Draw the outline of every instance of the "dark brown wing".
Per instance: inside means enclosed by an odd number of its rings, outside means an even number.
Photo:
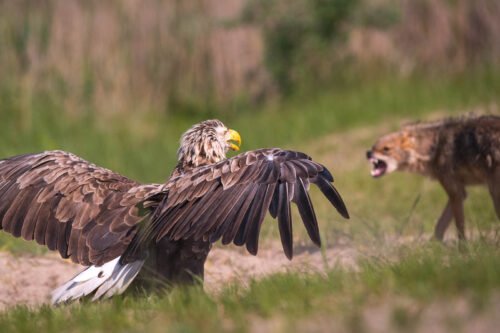
[[[56,250],[65,258],[70,257],[72,261],[85,265],[95,264],[100,265],[122,254],[135,234],[135,227],[141,218],[136,204],[160,190],[158,185],[150,185],[144,186],[110,171],[96,166],[72,154],[61,151],[49,151],[37,154],[20,155],[0,161],[0,228],[18,237],[22,237],[27,240],[34,240],[52,250]]]
[[[308,193],[309,183],[315,183],[343,217],[348,218],[348,212],[339,194],[331,183],[333,179],[330,173],[324,166],[312,161],[310,157],[302,153],[277,149],[263,149],[242,154],[214,165],[198,168],[169,181],[165,188],[165,196],[154,213],[148,225],[138,233],[128,251],[130,255],[153,239],[157,241],[165,237],[175,240],[190,238],[198,239],[203,238],[214,242],[221,238],[224,245],[233,242],[238,245],[246,244],[249,253],[256,254],[258,249],[258,241],[261,224],[268,210],[273,218],[277,217],[282,244],[287,257],[291,258],[293,254],[290,206],[291,201],[297,205],[300,215],[310,237],[315,244],[320,245],[319,229],[313,207]]]

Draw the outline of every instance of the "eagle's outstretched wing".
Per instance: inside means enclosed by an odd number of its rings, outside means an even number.
[[[56,250],[65,258],[69,257],[75,262],[85,265],[101,265],[122,254],[134,236],[136,227],[142,218],[136,204],[143,201],[146,196],[150,196],[159,191],[160,185],[140,185],[134,181],[83,160],[72,154],[61,151],[48,151],[43,153],[22,155],[0,160],[0,228],[18,237],[22,236],[26,240],[34,240],[52,250]]]
[[[293,252],[290,201],[295,203],[311,240],[319,246],[320,242],[319,230],[312,203],[308,194],[309,183],[315,184],[343,217],[348,218],[348,212],[339,194],[331,183],[333,178],[328,170],[303,153],[278,149],[262,149],[245,153],[213,165],[197,168],[169,181],[164,188],[163,198],[144,228],[139,231],[122,259],[127,261],[127,255],[131,255],[153,240],[157,241],[165,237],[175,240],[190,238],[199,239],[203,238],[214,242],[221,238],[224,245],[233,242],[237,245],[244,245],[252,255],[257,253],[259,235],[261,224],[268,210],[273,218],[277,217],[282,244],[287,257],[291,259]]]

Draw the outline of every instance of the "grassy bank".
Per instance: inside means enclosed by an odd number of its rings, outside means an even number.
[[[406,330],[423,331],[427,328],[466,331],[482,318],[496,318],[491,312],[491,305],[498,301],[498,292],[500,285],[500,257],[497,239],[492,242],[470,244],[467,252],[459,253],[454,249],[435,244],[427,244],[419,248],[399,248],[396,258],[374,257],[361,262],[357,271],[333,269],[326,276],[314,275],[280,274],[252,283],[247,290],[236,285],[227,287],[220,295],[207,295],[200,288],[176,289],[163,296],[143,297],[126,296],[99,304],[79,304],[54,309],[47,307],[31,310],[25,307],[18,307],[0,315],[0,331],[5,332],[145,332],[210,332],[214,331],[237,332],[342,331],[346,330],[358,332],[371,331],[375,328],[388,332]]]
[[[278,146],[305,151],[330,168],[336,176],[336,183],[349,206],[352,218],[351,224],[332,222],[340,219],[321,197],[315,197],[317,211],[320,221],[331,221],[321,224],[326,240],[337,241],[337,236],[346,234],[365,241],[366,237],[378,239],[385,233],[393,234],[399,230],[404,233],[430,232],[444,202],[444,196],[439,187],[421,178],[404,175],[391,175],[391,180],[376,182],[368,177],[368,166],[364,160],[364,152],[382,132],[395,127],[404,119],[425,119],[426,115],[437,111],[447,115],[460,114],[477,106],[487,106],[500,100],[500,75],[490,71],[481,71],[465,76],[430,79],[415,78],[404,80],[387,79],[375,82],[366,81],[337,86],[308,98],[298,96],[261,110],[241,110],[238,114],[222,119],[227,125],[239,131],[243,138],[243,150],[265,147]],[[147,182],[163,182],[173,168],[180,134],[195,122],[219,115],[210,113],[205,116],[176,118],[147,114],[136,114],[131,118],[103,119],[91,112],[85,117],[74,118],[63,116],[60,107],[39,96],[26,104],[14,93],[4,96],[0,107],[5,117],[0,124],[3,143],[0,147],[1,156],[52,149],[63,149],[137,180]],[[468,202],[471,220],[475,224],[490,226],[490,221],[495,220],[488,197],[483,190],[472,196]],[[0,248],[20,252],[44,252],[43,248],[0,233]],[[263,230],[264,237],[272,238],[276,236],[275,224]],[[297,227],[296,237],[306,240],[303,228]],[[360,137],[355,131],[368,127],[372,129]],[[327,134],[327,139],[317,140]],[[418,198],[415,209],[411,207]]]
[[[482,70],[476,72],[450,77],[423,78],[415,77],[406,79],[356,80],[344,84],[327,87],[320,92],[309,93],[305,96],[297,95],[279,103],[272,104],[262,109],[237,109],[230,115],[223,116],[210,109],[203,115],[190,115],[170,117],[140,112],[126,112],[132,116],[103,117],[89,110],[85,116],[72,116],[63,106],[53,103],[49,96],[28,96],[25,91],[4,91],[0,98],[2,144],[0,148],[0,156],[50,149],[62,149],[71,151],[92,161],[144,182],[163,182],[174,165],[180,134],[194,123],[208,118],[219,117],[230,127],[236,129],[243,135],[243,150],[273,146],[282,146],[290,148],[323,135],[369,124],[382,123],[391,119],[420,119],[429,112],[442,111],[450,115],[467,111],[476,106],[486,106],[500,100],[500,72],[491,70]]]
[[[467,231],[473,240],[464,252],[459,252],[453,240],[442,246],[427,241],[444,203],[444,194],[437,184],[424,178],[406,174],[393,174],[376,181],[370,178],[364,152],[378,136],[410,119],[424,119],[428,116],[461,114],[476,106],[486,106],[500,102],[500,76],[492,72],[480,72],[464,77],[427,79],[389,80],[344,85],[305,99],[298,96],[262,110],[244,110],[223,120],[242,134],[244,150],[267,146],[280,146],[306,151],[333,171],[337,185],[351,212],[351,221],[343,221],[316,190],[312,192],[325,247],[347,246],[357,249],[363,256],[353,271],[334,266],[326,275],[279,274],[251,283],[248,288],[233,284],[214,295],[208,295],[199,288],[175,289],[167,294],[154,296],[125,296],[98,304],[86,303],[57,308],[44,307],[32,309],[22,306],[0,313],[0,332],[123,332],[199,332],[222,331],[250,332],[257,331],[373,331],[376,327],[382,332],[407,330],[414,331],[438,330],[469,331],[483,325],[497,325],[500,279],[500,263],[498,223],[486,190],[482,188],[470,189],[466,206]],[[60,107],[39,96],[27,104],[13,95],[3,96],[2,114],[8,115],[0,125],[4,142],[0,147],[1,156],[46,149],[65,149],[138,180],[162,182],[174,165],[179,135],[193,123],[203,119],[188,116],[173,118],[139,114],[127,119],[102,119],[91,112],[85,117],[61,117]],[[18,253],[42,253],[42,247],[0,233],[0,248]],[[263,244],[277,237],[276,224],[267,222],[262,229]],[[295,222],[294,239],[296,243],[311,245],[303,227]],[[450,239],[456,239],[453,225],[448,232]],[[24,112],[6,112],[22,106]],[[218,116],[208,113],[204,118]]]

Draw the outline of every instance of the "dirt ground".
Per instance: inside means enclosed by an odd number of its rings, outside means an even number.
[[[218,244],[211,252],[205,266],[205,289],[210,293],[215,293],[232,282],[245,285],[252,279],[258,279],[275,273],[289,271],[307,273],[324,272],[336,266],[354,270],[361,258],[383,250],[379,249],[359,247],[348,242],[341,242],[323,251],[311,245],[295,244],[294,258],[291,262],[286,258],[278,241],[264,241],[257,256],[250,255],[242,248],[234,246],[223,247]],[[51,253],[41,256],[27,255],[16,255],[6,252],[0,252],[0,311],[16,305],[27,305],[35,307],[50,301],[50,291],[65,282],[84,268],[61,258]],[[462,331],[491,332],[500,325],[500,295],[495,295],[489,309],[480,315],[470,315],[475,312],[466,302],[459,299],[447,304],[436,303],[424,308],[410,300],[383,300],[366,308],[361,315],[364,327],[370,327],[373,332],[386,332],[390,325],[388,321],[395,309],[402,309],[413,316],[422,318],[425,329],[415,331],[447,331],[450,327],[443,324],[458,318],[464,318],[454,324],[461,326]],[[321,161],[328,165],[335,165],[335,170],[340,174],[353,168],[365,168],[368,175],[369,166],[362,155],[352,149],[353,146],[369,147],[374,137],[390,130],[394,129],[390,123],[375,129],[364,128],[323,138],[310,155],[321,156]],[[313,318],[305,321],[298,331],[324,331],[324,327],[331,327],[331,318]],[[261,319],[254,320],[255,327],[251,331],[273,331],[285,322],[283,318]],[[386,244],[396,245],[429,241],[431,234],[412,237],[386,240]]]
[[[419,318],[420,324],[415,327],[415,332],[447,332],[452,327],[461,327],[458,331],[469,332],[494,332],[500,323],[498,312],[500,308],[500,295],[494,295],[488,309],[480,313],[474,310],[469,303],[461,298],[434,302],[425,306],[407,298],[382,299],[366,307],[360,315],[358,324],[340,319],[321,316],[312,318],[307,318],[298,323],[300,331],[329,332],[332,326],[338,331],[349,331],[355,328],[361,331],[382,332],[395,332],[400,330],[391,323],[398,311],[413,319]],[[322,272],[337,265],[350,269],[356,269],[356,261],[367,255],[351,246],[336,246],[323,252],[313,247],[296,247],[295,255],[292,261],[287,260],[278,242],[265,243],[257,256],[253,256],[234,246],[217,247],[210,253],[206,266],[205,290],[210,293],[216,293],[232,281],[244,285],[252,279],[258,279],[274,273],[290,271],[306,273]],[[26,255],[16,256],[6,252],[0,252],[0,311],[16,305],[24,304],[34,307],[50,302],[50,291],[80,271],[82,267],[51,254],[40,256]],[[276,331],[285,331],[286,320],[278,316],[270,318],[252,318],[250,332]],[[455,322],[455,326],[450,326],[450,321]]]
[[[354,267],[359,253],[353,247],[343,246],[337,246],[322,252],[314,246],[302,246],[295,243],[294,257],[291,262],[285,257],[280,243],[267,241],[261,245],[257,256],[252,256],[242,248],[234,246],[216,246],[211,252],[205,266],[205,289],[209,292],[216,292],[229,282],[246,283],[254,278],[258,278],[275,273],[288,271],[313,272],[323,272],[337,264],[346,267]],[[83,267],[62,259],[56,254],[50,253],[44,256],[22,255],[13,255],[7,252],[0,252],[0,310],[19,304],[34,306],[50,302],[50,292],[77,274]],[[333,140],[331,136],[326,136],[315,155],[322,155],[322,161],[326,163],[338,156],[347,157],[337,162],[336,170],[348,169],[353,167],[352,163],[344,165],[341,161],[348,160],[356,161],[356,166],[366,164],[367,174],[369,169],[364,158],[348,158],[353,154],[351,150],[343,148],[351,145],[337,145],[338,140]],[[350,132],[336,134],[344,139],[339,141],[358,144],[368,142],[374,137],[373,128],[361,128]],[[332,150],[337,153],[331,155]]]
[[[246,283],[252,279],[261,277],[278,272],[295,271],[307,273],[316,272],[322,272],[336,265],[341,265],[345,267],[355,267],[357,252],[352,248],[337,248],[327,249],[324,253],[314,247],[304,247],[296,246],[294,259],[290,262],[284,255],[280,243],[268,243],[264,248],[259,250],[258,256],[253,256],[247,253],[242,249],[235,247],[216,248],[212,250],[206,264],[205,290],[211,293],[216,292],[226,285],[231,282]],[[41,256],[25,255],[13,255],[7,252],[0,252],[0,310],[16,305],[24,304],[34,306],[50,302],[50,291],[62,284],[81,271],[83,267],[59,258],[56,254],[49,254]]]

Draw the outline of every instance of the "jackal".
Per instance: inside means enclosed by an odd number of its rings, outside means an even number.
[[[372,163],[371,175],[376,178],[397,170],[414,172],[438,180],[448,195],[448,201],[435,227],[434,237],[442,241],[445,231],[454,217],[459,239],[465,239],[463,203],[466,197],[466,185],[487,184],[498,218],[500,219],[500,117],[491,115],[447,119],[433,122],[413,124],[405,126],[398,132],[388,134],[380,138],[366,154],[367,159]]]

